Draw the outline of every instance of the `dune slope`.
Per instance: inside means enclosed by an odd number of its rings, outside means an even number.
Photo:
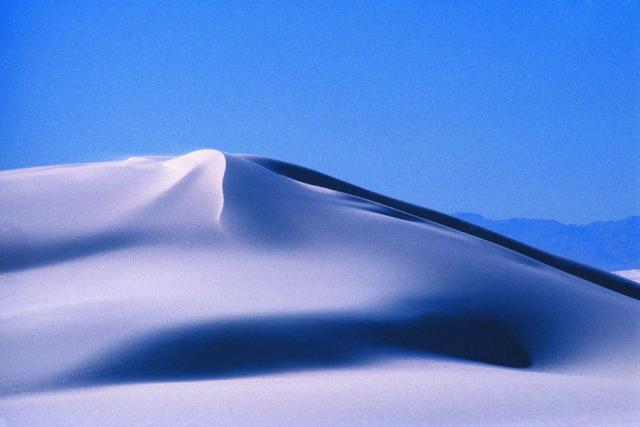
[[[0,171],[0,339],[0,420],[7,425],[177,425],[303,425],[546,424],[631,424],[639,417],[640,293],[637,283],[544,252],[448,216],[376,194],[310,170],[268,159],[203,150],[173,158],[133,158],[128,161]]]

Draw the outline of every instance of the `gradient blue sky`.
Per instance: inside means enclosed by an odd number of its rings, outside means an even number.
[[[143,154],[177,154],[204,147],[264,155],[308,166],[385,194],[447,212],[472,211],[494,218],[519,216],[552,218],[567,222],[613,219],[640,213],[640,5],[639,1],[425,2],[323,2],[144,2],[0,1],[0,169],[59,163],[108,160]]]

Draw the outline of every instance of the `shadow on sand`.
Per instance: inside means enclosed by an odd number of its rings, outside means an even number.
[[[330,315],[305,315],[267,316],[200,323],[162,331],[125,343],[115,350],[90,361],[81,368],[64,376],[65,380],[45,388],[76,387],[103,384],[229,378],[298,370],[314,369],[362,364],[379,359],[407,356],[419,357],[437,355],[520,369],[531,365],[530,357],[508,329],[499,322],[486,317],[434,313],[407,320],[369,318],[359,315],[341,313]]]

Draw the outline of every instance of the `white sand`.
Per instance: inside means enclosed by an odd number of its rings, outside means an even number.
[[[137,158],[119,162],[0,171],[0,426],[69,425],[633,425],[640,417],[640,304],[634,299],[490,242],[365,199],[293,180],[246,157],[205,150],[174,158]]]

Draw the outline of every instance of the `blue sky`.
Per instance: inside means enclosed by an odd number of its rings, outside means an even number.
[[[264,155],[308,166],[385,194],[447,212],[472,211],[494,218],[519,216],[552,218],[577,223],[640,214],[640,5],[639,1],[429,2],[374,1],[310,2],[47,2],[0,1],[0,169],[59,163],[108,160],[143,154],[178,154],[205,147]]]

